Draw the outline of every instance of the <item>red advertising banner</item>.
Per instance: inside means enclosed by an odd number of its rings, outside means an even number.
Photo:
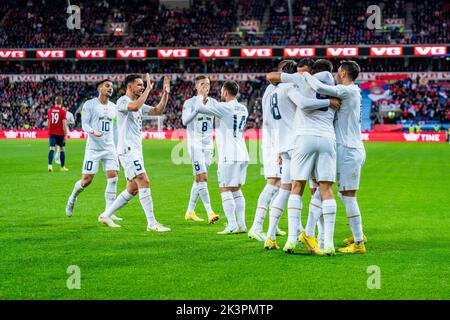
[[[442,143],[446,142],[446,133],[420,133],[398,132],[363,132],[362,135],[363,141],[376,142],[435,142]]]
[[[388,142],[432,142],[445,143],[447,138],[446,133],[430,133],[388,132],[379,132],[371,131],[371,132],[362,132],[363,141],[367,141],[370,142],[375,141],[379,142],[383,141]],[[49,135],[47,130],[0,130],[0,139],[48,139]],[[177,130],[165,130],[161,131],[153,130],[147,130],[142,132],[143,139],[154,140],[181,140],[186,139],[187,135],[186,130],[182,129]],[[251,129],[253,130],[246,130],[244,134],[246,140],[259,140],[261,137],[261,130]],[[87,134],[81,130],[71,130],[68,136],[69,139],[83,139],[87,137]]]

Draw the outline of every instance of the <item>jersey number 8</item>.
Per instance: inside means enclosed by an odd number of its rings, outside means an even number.
[[[271,95],[270,102],[272,114],[274,119],[276,120],[280,120],[281,118],[280,110],[279,109],[278,104],[278,100],[277,93],[275,93]]]

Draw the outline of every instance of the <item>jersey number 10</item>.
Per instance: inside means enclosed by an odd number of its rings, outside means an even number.
[[[110,122],[102,121],[102,130],[100,131],[105,132],[109,132],[110,130]]]

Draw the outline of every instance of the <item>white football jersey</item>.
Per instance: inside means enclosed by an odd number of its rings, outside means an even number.
[[[271,149],[278,150],[278,144],[277,146],[278,141],[277,130],[273,116],[272,116],[270,100],[270,94],[274,91],[276,87],[270,83],[266,89],[263,95],[262,100],[262,116],[263,120],[262,127],[262,148],[265,149],[269,148]]]
[[[214,116],[206,114],[200,113],[192,114],[195,110],[195,97],[192,97],[184,102],[182,115],[182,119],[183,123],[187,128],[187,137],[188,151],[192,154],[194,149],[205,150],[213,150],[214,147],[213,142],[213,132]],[[213,100],[215,99],[209,98]]]
[[[109,101],[106,105],[101,103],[97,97],[92,99],[88,100],[83,104],[82,111],[82,129],[89,134],[88,135],[86,146],[86,149],[95,150],[105,150],[110,149],[115,150],[113,127],[113,121],[116,115],[116,106],[113,102]],[[97,137],[92,134],[92,130],[96,130],[104,134],[100,137]]]
[[[350,148],[364,148],[361,133],[361,106],[362,100],[360,88],[356,84],[350,85],[344,85],[340,84],[335,86],[325,85],[312,79],[310,74],[304,76],[309,83],[318,93],[340,98],[342,103],[335,120],[336,139],[338,143]]]
[[[289,98],[288,94],[289,90],[294,89],[294,83],[280,83],[270,95],[270,115],[272,118],[278,132],[278,144],[277,152],[279,153],[286,152],[294,148],[295,129],[295,124],[293,120],[295,117],[297,109],[297,105]]]
[[[228,102],[219,102],[210,98],[205,106],[200,96],[195,98],[198,112],[211,115],[216,117],[216,141],[218,153],[218,163],[242,162],[249,161],[248,153],[244,137],[244,130],[248,114],[248,110],[243,104],[239,103],[236,99]]]
[[[333,123],[335,115],[335,110],[325,105],[323,108],[310,110],[302,108],[297,108],[295,119],[296,135],[308,135],[326,137],[333,139],[336,139],[336,137]],[[293,83],[298,87],[298,92],[303,96],[307,98],[327,101],[328,106],[328,97],[319,94],[312,89],[305,79],[303,75],[298,73],[293,74],[281,73],[281,81]],[[329,72],[321,72],[314,75],[314,77],[320,81],[330,85],[334,85],[334,80],[332,74]],[[295,92],[291,91],[290,99],[294,99]]]
[[[119,135],[117,148],[117,152],[119,155],[131,151],[142,152],[142,137],[141,133],[142,129],[142,115],[145,113],[149,113],[153,107],[144,104],[139,110],[134,112],[128,111],[128,106],[133,100],[126,95],[124,95],[117,100],[117,123]]]

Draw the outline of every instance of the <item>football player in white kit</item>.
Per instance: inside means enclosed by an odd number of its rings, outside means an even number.
[[[354,82],[358,77],[360,70],[359,65],[353,61],[343,61],[338,71],[336,79],[338,85],[334,86],[329,86],[322,83],[305,73],[304,77],[314,90],[321,94],[337,97],[342,100],[342,104],[335,121],[336,139],[337,145],[337,166],[338,188],[340,196],[344,204],[349,224],[352,231],[352,236],[344,240],[347,247],[339,249],[340,252],[347,253],[366,253],[365,243],[367,240],[363,233],[361,216],[356,197],[357,190],[359,189],[361,170],[366,157],[361,135],[361,96],[360,89]]]
[[[228,221],[226,228],[217,234],[228,234],[247,233],[245,218],[245,199],[240,187],[245,183],[249,157],[244,138],[244,130],[248,114],[247,107],[237,101],[236,97],[239,92],[239,85],[234,81],[225,81],[221,89],[221,99],[225,102],[218,102],[212,99],[208,99],[205,106],[204,101],[207,96],[205,84],[199,87],[197,99],[193,112],[197,112],[210,115],[216,117],[216,141],[218,153],[218,173],[219,187],[221,194],[223,208]]]
[[[295,118],[296,135],[291,160],[290,173],[292,181],[292,189],[288,201],[288,212],[289,230],[288,239],[283,249],[285,253],[293,253],[298,242],[298,226],[300,222],[302,206],[302,197],[306,181],[313,177],[318,181],[322,202],[322,209],[324,217],[324,235],[325,253],[330,256],[335,254],[333,239],[336,208],[332,186],[336,177],[336,148],[335,135],[333,123],[336,109],[340,106],[339,100],[320,96],[309,86],[301,74],[272,73],[268,75],[268,80],[272,82],[290,82],[296,84],[301,95],[308,98],[317,98],[324,101],[325,105],[318,105],[314,108],[305,108],[302,104],[301,99],[295,99],[295,96],[290,97],[298,106]],[[335,84],[331,74],[332,66],[328,61],[329,71],[316,73],[315,77],[331,85]],[[315,254],[323,255],[316,241],[313,247]],[[304,242],[302,231],[300,239]],[[327,60],[317,60],[321,62]]]
[[[185,220],[204,221],[204,219],[199,218],[195,212],[196,203],[199,197],[201,198],[208,216],[208,223],[213,224],[219,219],[219,215],[214,212],[211,206],[210,196],[208,190],[207,182],[208,176],[208,170],[212,160],[214,147],[213,142],[213,130],[214,116],[200,113],[192,113],[196,99],[193,97],[184,102],[182,116],[182,122],[187,128],[187,137],[188,151],[191,157],[192,161],[194,180],[191,190],[189,202],[185,216]],[[204,87],[205,93],[208,96],[210,88],[210,80],[204,75],[200,75],[195,78],[195,87],[197,91],[200,85]]]
[[[266,240],[264,246],[267,249],[278,249],[278,245],[276,241],[276,227],[283,212],[291,191],[291,178],[290,174],[291,166],[291,159],[294,147],[294,141],[296,128],[294,120],[298,107],[308,109],[321,108],[328,105],[328,101],[305,97],[301,94],[296,85],[289,83],[280,83],[273,92],[270,97],[271,105],[271,114],[278,131],[278,152],[281,156],[282,160],[282,165],[281,190],[275,198],[271,206],[269,228]],[[283,72],[290,74],[303,71],[311,70],[314,63],[313,59],[302,59],[297,67],[295,64],[288,70],[283,70]],[[297,234],[304,230],[300,221],[299,221]]]
[[[265,241],[266,235],[263,231],[263,226],[268,206],[272,203],[280,191],[281,167],[278,151],[278,132],[272,111],[270,95],[275,90],[276,86],[269,84],[264,93],[262,100],[262,115],[263,119],[262,134],[262,148],[264,176],[267,182],[259,196],[253,224],[248,233],[249,238],[261,241]],[[292,60],[283,60],[278,65],[278,71],[280,72],[289,70],[289,68],[296,68],[296,63]],[[287,233],[276,227],[276,235],[284,235]]]
[[[82,172],[82,179],[76,182],[72,192],[67,202],[66,209],[66,215],[70,218],[73,214],[74,206],[78,196],[82,191],[90,185],[99,168],[99,164],[102,163],[103,169],[106,174],[107,182],[105,193],[106,208],[110,206],[115,199],[116,195],[119,165],[115,147],[112,129],[113,127],[113,120],[116,115],[116,105],[108,99],[113,95],[113,84],[111,80],[105,79],[97,84],[98,97],[88,100],[83,104],[82,111],[82,128],[88,135]],[[113,215],[111,218],[115,220],[123,220]]]
[[[154,115],[162,114],[167,103],[170,90],[170,81],[169,77],[164,77],[163,91],[161,100],[157,106],[151,106],[144,104],[153,86],[147,73],[146,78],[147,85],[144,90],[144,83],[140,75],[130,75],[125,78],[126,94],[118,99],[117,103],[119,140],[118,139],[117,151],[121,165],[124,169],[127,180],[127,187],[105,211],[100,215],[98,221],[110,227],[121,227],[112,221],[111,216],[118,210],[130,201],[138,192],[141,205],[145,213],[147,220],[147,231],[165,232],[170,231],[170,229],[158,223],[154,215],[152,198],[149,179],[145,170],[142,149],[142,118],[143,114]]]

